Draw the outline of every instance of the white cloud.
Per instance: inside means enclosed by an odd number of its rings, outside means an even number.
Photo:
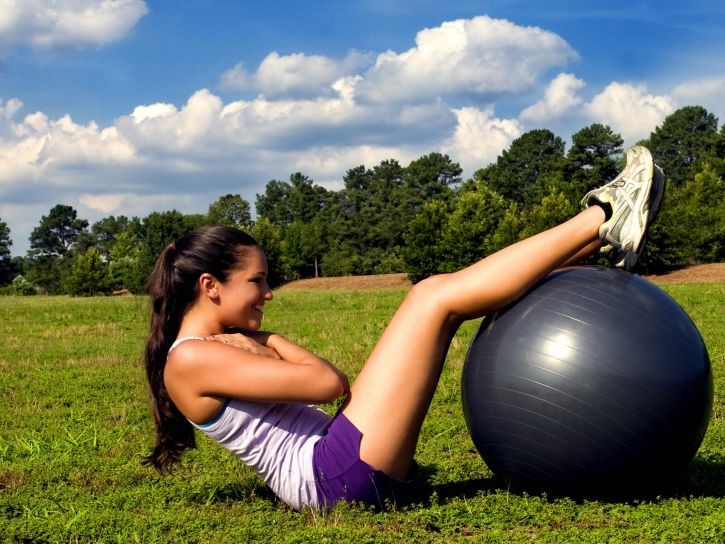
[[[11,136],[13,132],[13,127],[12,118],[22,107],[22,102],[15,98],[8,100],[4,105],[2,100],[0,98],[0,138]]]
[[[44,0],[7,0],[0,5],[0,51],[19,45],[25,45],[40,49],[53,49],[86,44],[99,45],[113,42],[123,38],[149,10],[143,0],[55,0],[51,2]]]
[[[539,101],[523,110],[520,115],[521,120],[532,122],[545,122],[560,118],[582,103],[582,99],[577,95],[577,91],[583,88],[585,85],[584,81],[577,78],[572,74],[564,73],[558,75],[551,82],[547,88],[543,98]]]
[[[620,133],[628,145],[640,139],[645,138],[675,109],[675,104],[672,98],[668,96],[647,94],[647,88],[643,85],[638,86],[613,82],[584,106],[586,113],[596,121],[611,126],[613,130]]]
[[[128,195],[124,194],[114,193],[97,195],[85,193],[87,194],[81,194],[78,199],[79,203],[89,208],[100,211],[107,214],[111,214],[121,207],[121,205]]]
[[[522,134],[522,127],[516,120],[493,118],[494,112],[492,106],[482,110],[471,107],[466,107],[454,110],[458,122],[454,134],[443,146],[443,150],[460,163],[464,170],[471,174],[475,170],[495,161],[498,155],[510,145],[513,140]]]
[[[359,96],[372,102],[426,100],[433,96],[460,95],[494,95],[504,93],[518,93],[531,88],[539,76],[552,67],[562,65],[576,59],[578,55],[560,36],[537,27],[523,27],[505,20],[481,16],[472,19],[447,22],[438,27],[421,30],[416,37],[416,46],[402,53],[388,51],[378,56],[376,62],[365,74],[358,87]]]
[[[322,146],[311,149],[309,153],[300,154],[296,153],[289,155],[290,172],[296,171],[305,172],[315,172],[314,181],[333,190],[340,190],[342,186],[342,176],[349,169],[359,165],[374,166],[387,159],[394,159],[405,165],[424,154],[421,149],[408,146],[401,142],[398,146],[390,145]]]
[[[695,105],[700,105],[719,116],[725,115],[725,76],[717,76],[713,77],[684,82],[674,87],[672,94],[677,100],[680,106]]]
[[[84,126],[77,124],[67,115],[55,121],[49,119],[43,113],[37,112],[26,116],[22,122],[14,123],[11,118],[6,119],[4,132],[13,136],[0,140],[0,162],[4,165],[0,172],[0,182],[22,179],[39,179],[46,174],[49,167],[55,170],[70,169],[81,166],[127,163],[136,155],[134,149],[115,127],[100,129],[94,121]],[[8,101],[16,106],[20,102]]]
[[[260,64],[255,73],[248,73],[241,62],[221,75],[220,87],[227,90],[246,90],[258,92],[269,98],[291,97],[298,98],[308,98],[331,94],[334,82],[343,77],[352,74],[370,63],[370,56],[353,51],[340,62],[325,56],[297,53],[289,55],[280,55],[276,52],[270,53]]]

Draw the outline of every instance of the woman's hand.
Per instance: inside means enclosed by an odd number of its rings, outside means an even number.
[[[281,359],[280,355],[275,350],[260,343],[253,338],[242,333],[230,333],[226,334],[219,334],[206,337],[205,340],[219,342],[236,347],[257,355],[277,359]]]

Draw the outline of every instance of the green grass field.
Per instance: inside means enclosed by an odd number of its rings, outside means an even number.
[[[469,322],[455,339],[417,451],[422,475],[408,504],[382,512],[342,505],[327,513],[295,513],[276,500],[252,471],[203,437],[172,476],[162,478],[139,464],[140,457],[150,451],[153,435],[140,359],[147,323],[147,305],[145,298],[0,298],[0,542],[208,542],[212,543],[271,542],[595,542],[725,542],[725,283],[716,284],[670,285],[665,288],[691,315],[708,345],[715,376],[715,402],[708,433],[686,476],[662,474],[677,483],[673,491],[659,497],[636,497],[623,501],[581,500],[514,493],[500,487],[476,452],[467,434],[460,401],[460,376],[466,350],[477,324]],[[310,347],[354,376],[402,297],[402,289],[373,292],[279,292],[268,308],[266,326]]]

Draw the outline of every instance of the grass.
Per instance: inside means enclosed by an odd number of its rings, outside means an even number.
[[[434,402],[424,427],[417,456],[423,475],[408,505],[380,512],[344,504],[327,513],[294,513],[276,500],[253,472],[204,437],[172,476],[161,478],[139,464],[140,457],[149,452],[153,435],[140,359],[147,323],[147,304],[144,298],[28,298],[0,297],[0,495],[0,542],[215,542],[507,542],[725,542],[725,352],[725,284],[667,285],[665,288],[692,316],[709,347],[716,383],[714,412],[703,444],[685,477],[662,475],[677,482],[671,493],[655,497],[642,496],[619,501],[579,500],[513,493],[500,486],[477,454],[467,434],[460,403],[460,378],[465,352],[477,324],[466,324],[454,341]],[[403,289],[374,292],[279,292],[268,311],[266,326],[312,348],[354,376],[402,297]]]

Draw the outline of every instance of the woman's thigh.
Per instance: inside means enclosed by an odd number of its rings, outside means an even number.
[[[449,344],[459,324],[459,320],[451,317],[442,298],[445,292],[447,277],[442,276],[427,279],[413,287],[395,314],[351,388],[349,399],[342,412],[362,433],[360,452],[361,459],[392,477],[402,479],[406,477],[411,466],[422,423],[434,393]]]

